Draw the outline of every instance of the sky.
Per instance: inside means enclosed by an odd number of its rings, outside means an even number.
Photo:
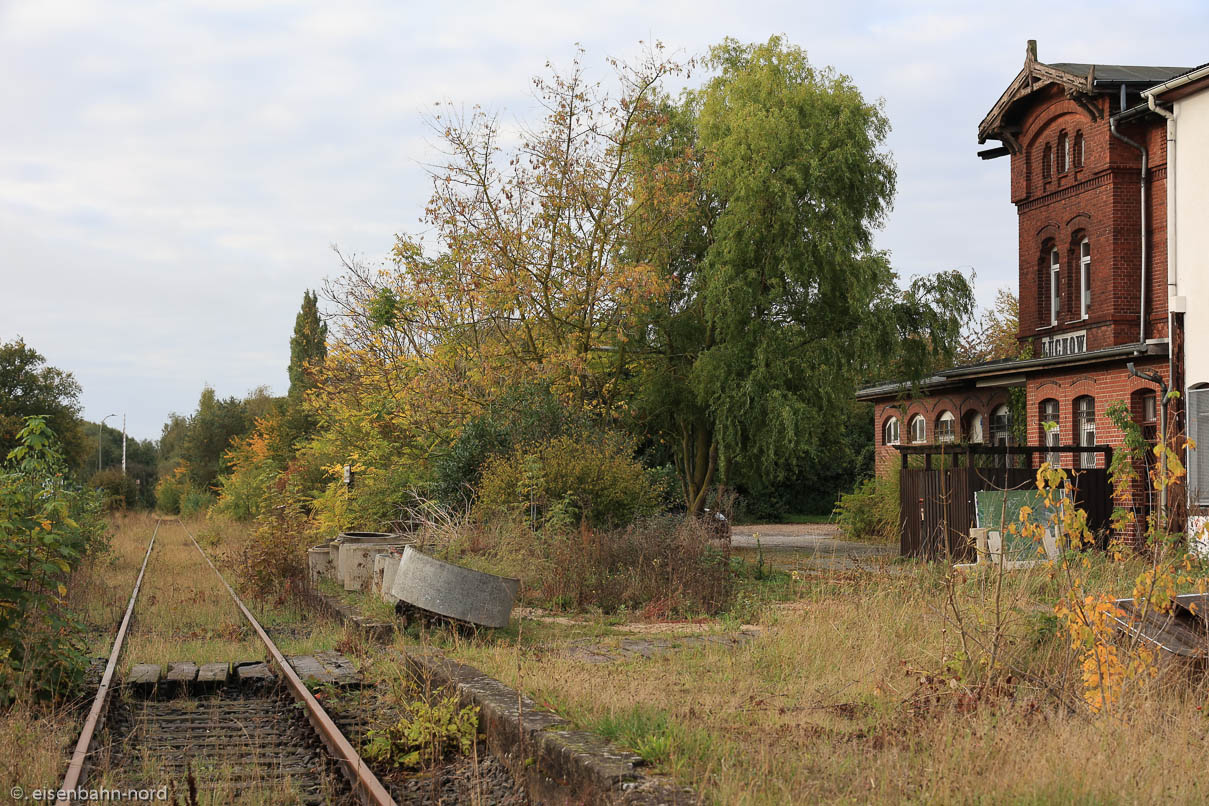
[[[261,385],[285,393],[290,337],[303,292],[340,273],[332,246],[371,262],[383,260],[399,232],[423,233],[422,210],[430,188],[426,168],[440,158],[426,120],[436,104],[480,105],[514,125],[539,120],[529,79],[570,61],[579,43],[590,75],[608,84],[606,57],[634,57],[654,39],[686,59],[728,36],[754,43],[777,33],[806,50],[813,65],[829,65],[852,77],[867,99],[882,99],[893,129],[887,143],[899,170],[894,210],[877,239],[904,278],[954,268],[975,273],[978,302],[989,305],[997,289],[1017,282],[1016,214],[1009,200],[1008,160],[980,161],[977,125],[1021,67],[1028,38],[1039,40],[1039,60],[1192,66],[1209,61],[1209,7],[1201,2],[1157,4],[1099,2],[1013,3],[1008,13],[989,3],[796,2],[612,2],[598,5],[543,2],[278,2],[267,0],[140,2],[0,0],[0,342],[19,336],[80,382],[85,418],[125,414],[132,436],[155,439],[170,412],[191,413],[204,384],[238,397]]]

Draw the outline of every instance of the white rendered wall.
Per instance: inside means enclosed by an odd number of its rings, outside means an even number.
[[[1185,318],[1185,370],[1187,386],[1209,382],[1209,89],[1178,102],[1173,106],[1176,117],[1177,157],[1175,188],[1177,294],[1186,297],[1187,311]]]

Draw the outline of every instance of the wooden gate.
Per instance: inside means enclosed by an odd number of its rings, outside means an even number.
[[[1088,513],[1088,526],[1097,537],[1097,545],[1104,546],[1112,509],[1112,494],[1108,474],[1112,459],[1112,448],[1108,446],[1017,446],[1013,447],[913,445],[897,447],[901,454],[900,491],[901,555],[928,559],[949,558],[954,562],[972,562],[976,553],[969,533],[975,522],[974,493],[981,490],[1018,490],[1035,489],[1037,468],[1052,453],[1065,463],[1077,456],[1101,454],[1093,467],[1079,469],[1072,472],[1075,505]],[[911,466],[911,456],[922,456],[922,466]]]

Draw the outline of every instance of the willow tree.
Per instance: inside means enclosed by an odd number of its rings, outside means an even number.
[[[873,237],[892,206],[896,173],[884,142],[890,126],[880,105],[866,101],[848,77],[810,66],[805,53],[776,37],[761,45],[742,45],[730,39],[713,48],[707,61],[713,74],[701,89],[686,93],[678,103],[665,102],[667,123],[637,163],[636,194],[692,200],[691,214],[659,239],[635,238],[635,258],[662,265],[667,288],[640,334],[650,358],[640,388],[641,408],[673,449],[690,511],[698,511],[721,468],[727,478],[777,482],[788,469],[824,456],[827,442],[838,438],[859,381],[885,372],[913,376],[953,350],[960,328],[972,307],[970,288],[959,272],[944,272],[918,279],[901,289],[887,254],[874,248]]]

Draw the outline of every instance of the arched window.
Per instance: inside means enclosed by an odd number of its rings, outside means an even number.
[[[939,443],[951,443],[956,441],[956,419],[952,412],[946,410],[940,414],[937,420],[936,431],[936,441]]]
[[[1011,424],[1010,409],[1005,403],[992,410],[990,421],[990,444],[996,446],[1007,446],[1010,441]]]
[[[1081,318],[1088,318],[1091,300],[1091,257],[1089,240],[1085,237],[1080,244],[1080,263],[1080,308]]]
[[[1070,144],[1068,136],[1065,131],[1059,134],[1057,154],[1058,162],[1058,171],[1065,174],[1070,168]]]
[[[923,416],[918,414],[911,418],[909,425],[911,438],[913,443],[924,443],[926,440],[926,422]]]
[[[976,411],[972,411],[965,414],[963,432],[966,441],[972,444],[980,444],[984,441],[983,422],[983,417],[981,413]]]
[[[1040,402],[1040,425],[1042,430],[1043,444],[1050,446],[1061,445],[1059,425],[1059,404],[1057,400],[1051,398]],[[1060,466],[1060,455],[1056,452],[1047,452],[1045,460],[1055,467]]]
[[[1053,174],[1053,146],[1048,143],[1044,147],[1042,154],[1042,164],[1041,169],[1042,177],[1045,181],[1051,179]]]
[[[1095,401],[1092,396],[1082,396],[1074,399],[1074,430],[1075,444],[1082,446],[1094,446],[1096,442]],[[1092,453],[1082,453],[1079,467],[1092,468],[1096,467],[1096,455]]]
[[[900,422],[897,416],[892,416],[885,421],[883,428],[883,445],[896,445],[900,444]]]
[[[1086,155],[1086,146],[1084,137],[1081,131],[1077,131],[1074,137],[1073,151],[1074,167],[1078,169],[1084,168]]]

